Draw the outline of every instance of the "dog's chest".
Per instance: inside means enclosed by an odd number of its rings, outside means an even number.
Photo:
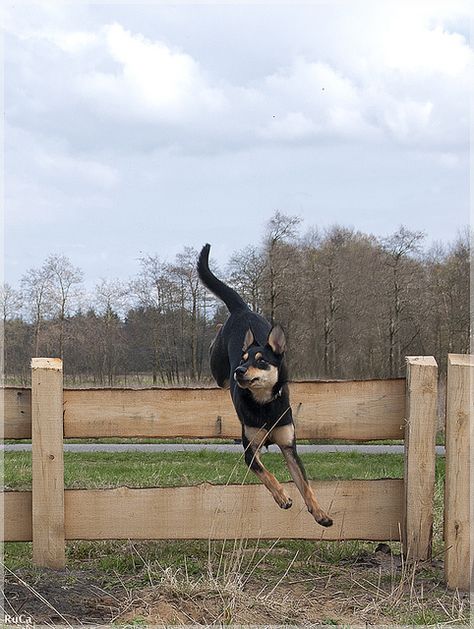
[[[241,422],[250,427],[263,428],[270,430],[277,426],[287,425],[292,422],[292,414],[288,396],[284,395],[274,400],[268,404],[259,404],[250,398],[249,395],[244,396],[240,394],[240,391],[236,391],[236,395],[233,396],[234,405],[238,416]]]

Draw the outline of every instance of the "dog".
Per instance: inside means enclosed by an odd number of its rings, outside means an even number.
[[[219,326],[217,334],[210,346],[210,369],[219,387],[229,388],[235,409],[242,426],[242,441],[246,463],[268,489],[279,506],[284,509],[292,507],[292,501],[276,478],[264,466],[260,458],[260,448],[274,443],[280,448],[293,479],[309,511],[318,524],[328,528],[334,523],[320,506],[310,485],[302,462],[297,452],[295,430],[289,398],[288,377],[285,361],[286,340],[282,329],[278,324],[272,327],[266,319],[251,310],[238,293],[216,277],[209,269],[210,244],[206,244],[200,252],[197,268],[202,283],[227,306],[230,315],[224,324]]]

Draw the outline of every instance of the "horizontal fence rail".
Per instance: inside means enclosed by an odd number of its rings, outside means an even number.
[[[294,502],[292,510],[280,510],[264,485],[218,485],[202,484],[198,486],[136,489],[125,487],[113,489],[81,490],[65,490],[64,495],[65,517],[65,538],[89,540],[122,539],[209,539],[256,538],[264,539],[289,538],[332,540],[348,539],[379,540],[400,540],[404,480],[388,480],[323,481],[312,484],[322,504],[328,505],[335,523],[333,527],[325,529],[317,525],[309,514],[293,483],[285,483],[284,487]],[[31,492],[5,492],[5,541],[32,541],[31,510]]]
[[[63,389],[64,413],[64,438],[120,437],[193,438],[240,438],[241,430],[228,391],[215,388],[187,389]],[[335,439],[360,440],[403,439],[405,428],[405,379],[328,382],[294,382],[290,384],[290,392],[298,439]],[[4,438],[9,439],[31,438],[31,389],[7,387],[5,391],[5,415]]]

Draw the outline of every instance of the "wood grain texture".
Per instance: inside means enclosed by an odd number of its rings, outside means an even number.
[[[232,405],[228,391],[217,389],[175,389],[125,390],[111,390],[65,391],[65,421],[64,428],[66,437],[91,437],[108,436],[131,437],[169,437],[235,438],[241,436],[241,428]],[[322,383],[318,382],[290,384],[292,405],[296,419],[298,438],[380,439],[385,438],[403,438],[404,421],[404,380],[389,381],[374,381]]]
[[[32,358],[32,394],[31,399],[32,419],[32,505],[33,547],[33,562],[38,565],[53,568],[65,567],[64,506],[63,420],[63,394],[62,361],[57,359]]]
[[[32,491],[4,491],[0,501],[1,515],[1,520],[4,524],[3,535],[4,533],[4,541],[32,541]]]
[[[6,387],[4,390],[4,439],[26,439],[31,438],[31,388],[20,388]]]
[[[326,529],[316,524],[306,509],[293,483],[284,484],[285,490],[293,499],[293,507],[288,510],[280,509],[263,485],[234,485],[224,486],[204,484],[188,487],[133,489],[125,487],[100,490],[65,490],[65,530],[67,539],[206,539],[259,538],[263,539],[292,538],[331,540],[343,539],[400,540],[403,498],[403,480],[386,480],[324,481],[311,483],[321,503],[334,519],[333,527]],[[28,534],[28,506],[29,492],[7,492],[5,540],[24,539]],[[26,518],[21,527],[16,528],[21,519],[20,512]]]
[[[437,363],[433,357],[416,356],[407,358],[406,403],[405,454],[405,494],[404,553],[407,558],[414,560],[428,560],[431,556],[435,475],[437,412],[437,384],[438,374]]]
[[[471,548],[471,527],[470,510],[471,506],[470,483],[470,444],[474,442],[473,426],[474,408],[474,356],[450,354],[448,358],[447,391],[446,424],[446,470],[445,495],[445,576],[448,587],[469,591],[470,585],[474,548]]]
[[[69,438],[118,437],[142,437],[237,438],[241,436],[241,430],[228,392],[217,388],[181,389],[64,389],[64,437]],[[298,439],[344,439],[359,440],[382,439],[404,439],[405,379],[386,380],[323,382],[294,382],[290,384],[292,407],[296,422]],[[31,436],[31,415],[28,389],[6,388],[5,438],[27,438]]]
[[[405,379],[385,380],[350,381],[330,382],[295,382],[290,385],[291,401],[296,423],[298,438],[367,440],[376,439],[404,439],[405,393]]]

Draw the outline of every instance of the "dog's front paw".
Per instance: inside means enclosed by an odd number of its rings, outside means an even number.
[[[323,516],[322,518],[316,520],[318,523],[319,524],[324,527],[331,527],[333,524],[333,520],[327,516]]]
[[[314,509],[308,508],[308,510],[312,515],[317,523],[324,527],[329,527],[333,525],[333,520],[323,511],[319,509]]]
[[[276,496],[274,496],[275,500],[279,506],[283,509],[287,509],[291,508],[292,504],[292,499],[282,492]]]

